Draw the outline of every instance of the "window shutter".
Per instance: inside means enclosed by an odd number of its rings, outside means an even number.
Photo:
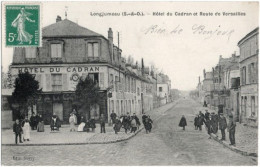
[[[68,91],[68,85],[67,74],[62,74],[62,83],[63,91]]]
[[[46,91],[51,91],[51,74],[45,74],[46,80]]]
[[[99,85],[102,90],[104,87],[104,73],[102,72],[100,73],[99,74]]]
[[[251,76],[252,72],[252,68],[250,67],[252,67],[250,63],[248,66],[248,82],[249,84],[252,83],[252,76],[251,78],[252,74]]]

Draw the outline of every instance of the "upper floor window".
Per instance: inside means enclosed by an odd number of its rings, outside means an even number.
[[[95,84],[98,84],[99,82],[99,73],[89,73],[88,76],[90,78],[94,81]]]
[[[61,58],[62,56],[62,44],[51,44],[51,58]]]
[[[25,57],[28,58],[36,58],[36,48],[30,47],[26,47],[25,50]]]
[[[51,74],[52,89],[54,91],[62,91],[62,74]]]
[[[162,92],[163,91],[162,87],[159,87],[159,92]]]
[[[96,43],[88,43],[87,46],[88,53],[88,57],[99,57],[99,43],[95,42]]]

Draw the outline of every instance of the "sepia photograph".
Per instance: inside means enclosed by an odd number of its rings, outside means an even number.
[[[217,1],[213,2],[183,1],[128,1],[18,1],[1,1],[1,31],[2,35],[1,50],[1,166],[8,166],[258,166],[258,70],[259,40],[259,1]]]

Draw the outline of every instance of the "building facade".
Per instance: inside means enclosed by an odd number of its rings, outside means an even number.
[[[240,59],[239,63],[240,67],[240,92],[241,90],[240,99],[240,121],[243,122],[250,124],[257,125],[258,121],[258,59],[259,49],[258,45],[259,35],[259,27],[248,33],[248,34],[238,42],[238,46],[240,49]]]
[[[15,48],[14,52],[12,65],[10,67],[13,78],[17,77],[18,73],[28,72],[35,76],[43,92],[37,101],[37,104],[30,109],[29,116],[32,112],[42,114],[46,124],[50,123],[51,116],[54,112],[59,117],[63,123],[68,123],[69,116],[73,109],[88,119],[91,118],[98,120],[101,114],[105,115],[109,123],[112,110],[119,115],[129,113],[135,113],[140,114],[146,111],[153,109],[153,93],[152,84],[147,77],[144,68],[139,68],[131,64],[127,64],[125,58],[121,57],[122,50],[113,44],[113,32],[110,27],[108,31],[108,38],[81,26],[67,19],[63,20],[58,16],[55,23],[43,28],[42,35],[42,47],[34,48]],[[100,88],[100,93],[105,98],[97,104],[93,104],[90,108],[80,104],[75,99],[75,89],[78,82],[81,77],[86,77],[89,76]],[[108,94],[113,95],[108,97]]]

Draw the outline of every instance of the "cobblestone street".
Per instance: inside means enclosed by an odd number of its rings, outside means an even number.
[[[144,130],[134,137],[129,140],[121,142],[109,144],[70,145],[44,146],[2,146],[2,165],[86,165],[169,165],[251,165],[257,165],[257,162],[250,157],[240,155],[232,151],[213,140],[209,139],[205,129],[201,131],[195,131],[193,124],[194,115],[198,112],[196,109],[200,105],[196,102],[188,99],[182,99],[175,105],[164,113],[159,113],[163,115],[158,120],[154,121],[152,132],[150,134],[146,134]],[[185,131],[181,130],[178,126],[181,115],[185,115],[188,125]],[[154,118],[158,116],[159,112],[150,115]]]

